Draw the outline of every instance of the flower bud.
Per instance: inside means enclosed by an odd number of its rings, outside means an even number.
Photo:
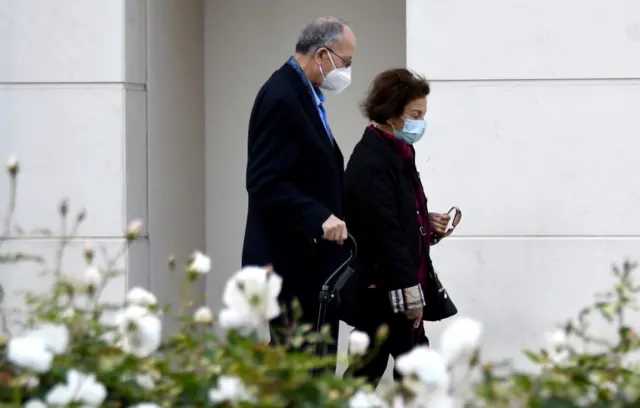
[[[389,327],[385,324],[381,325],[380,325],[376,332],[376,340],[379,342],[386,340],[389,334]]]
[[[205,324],[211,324],[213,321],[213,314],[210,308],[209,308],[205,306],[198,308],[194,313],[193,317],[195,322]]]
[[[87,210],[83,209],[77,214],[76,219],[78,223],[80,223],[84,221],[86,217],[86,211]]]
[[[143,224],[142,220],[136,219],[130,223],[127,229],[126,236],[127,241],[132,241],[136,239],[139,235],[142,228]]]
[[[62,217],[66,217],[68,214],[68,202],[66,199],[62,201],[61,202],[59,205],[59,213],[60,213]]]
[[[89,294],[93,296],[100,287],[103,281],[103,277],[100,271],[94,266],[90,266],[85,270],[84,277],[84,283]]]
[[[8,159],[7,164],[7,170],[12,177],[15,177],[19,171],[19,164],[18,159],[14,156],[12,156]]]
[[[85,260],[87,264],[91,264],[92,263],[94,258],[95,252],[92,241],[87,241],[84,247],[84,252],[83,250]]]

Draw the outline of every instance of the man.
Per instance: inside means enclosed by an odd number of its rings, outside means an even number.
[[[318,295],[324,281],[345,257],[345,250],[341,245],[347,237],[347,229],[343,220],[342,189],[344,165],[343,157],[335,139],[323,104],[325,97],[322,91],[342,92],[351,82],[350,69],[355,49],[355,35],[342,19],[326,17],[317,20],[304,28],[298,39],[294,55],[268,79],[258,93],[250,117],[248,141],[247,187],[249,201],[242,260],[243,265],[272,265],[275,271],[284,278],[280,301],[288,307],[295,297],[300,303],[303,314],[298,323],[316,323],[319,302]],[[329,315],[327,320],[335,337],[338,329],[337,317]],[[274,328],[281,327],[292,318],[290,314],[274,322]]]

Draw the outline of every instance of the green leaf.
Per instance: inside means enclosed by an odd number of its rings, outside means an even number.
[[[542,364],[545,360],[541,355],[529,350],[524,349],[523,352],[529,359],[531,361],[534,363],[538,364]]]
[[[523,374],[514,374],[512,377],[512,381],[513,380],[515,385],[525,392],[530,392],[533,386],[533,381],[531,377],[527,375]]]
[[[615,312],[615,307],[611,304],[607,304],[599,308],[599,309],[602,315],[606,320],[610,322],[614,319],[616,311]]]
[[[562,398],[552,397],[548,397],[550,398],[545,398],[541,400],[540,408],[574,408],[577,406],[571,400]]]

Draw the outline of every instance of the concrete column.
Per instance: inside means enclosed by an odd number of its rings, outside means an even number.
[[[513,357],[517,363],[525,363],[521,348],[542,346],[545,334],[589,302],[593,293],[611,285],[610,264],[640,256],[640,214],[636,210],[640,195],[632,176],[640,173],[637,109],[640,104],[640,3],[633,0],[606,2],[597,0],[539,1],[520,0],[456,1],[407,0],[407,65],[432,80],[427,133],[416,147],[418,161],[432,211],[446,211],[453,205],[460,206],[465,216],[456,233],[433,249],[434,264],[461,313],[481,319],[486,323],[485,356],[491,358]],[[428,333],[438,334],[441,324],[428,326]]]
[[[84,265],[80,249],[88,239],[97,247],[103,246],[113,256],[123,243],[120,237],[129,219],[147,218],[146,101],[146,81],[144,0],[62,0],[53,2],[44,0],[17,1],[0,0],[0,159],[15,154],[22,163],[18,189],[18,205],[14,220],[26,231],[45,226],[53,231],[53,236],[38,238],[13,236],[2,250],[31,252],[43,255],[51,267],[62,234],[56,206],[63,197],[69,200],[71,213],[86,207],[88,216],[70,247],[62,268],[69,273],[82,273]],[[39,277],[42,267],[30,264],[0,266],[0,282],[7,292],[6,307],[21,307],[22,297],[13,295],[18,291],[41,291],[47,289],[51,279]],[[130,282],[145,282],[149,280],[147,263],[148,243],[145,237],[118,266],[129,271],[106,288],[105,297],[112,300],[121,297]],[[0,176],[0,199],[3,214],[8,188],[8,179]]]
[[[0,0],[0,159],[15,153],[22,163],[15,220],[25,230],[44,226],[52,229],[54,235],[46,238],[12,237],[3,250],[41,253],[51,265],[60,240],[57,204],[61,198],[69,198],[71,212],[86,207],[88,215],[64,262],[64,270],[80,274],[84,267],[80,249],[88,239],[114,255],[123,243],[120,237],[129,221],[136,218],[145,219],[144,235],[119,265],[127,272],[108,287],[104,297],[113,300],[121,298],[128,286],[141,285],[156,291],[162,303],[175,302],[180,279],[167,276],[165,259],[174,252],[183,263],[191,250],[204,247],[204,175],[203,38],[201,1],[90,0],[26,1]],[[41,267],[30,264],[0,267],[0,281],[7,293],[6,306],[21,307],[21,297],[11,296],[18,291],[46,290],[51,280],[39,277]],[[4,206],[7,196],[7,179],[0,176],[0,201]]]

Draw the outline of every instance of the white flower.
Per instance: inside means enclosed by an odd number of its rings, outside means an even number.
[[[363,390],[359,390],[349,399],[349,408],[385,408],[389,406],[374,392],[368,392]]]
[[[444,389],[448,387],[449,383],[449,375],[446,363],[442,355],[426,346],[418,346],[411,351],[396,358],[396,368],[399,373],[404,376],[408,376],[415,375],[423,384],[440,389]]]
[[[242,314],[237,310],[228,308],[224,308],[219,314],[218,319],[218,323],[220,327],[226,330],[238,330],[243,333],[245,331],[243,329],[249,328],[251,329],[246,331],[249,332],[254,330],[250,328],[251,322],[248,314]]]
[[[552,333],[548,333],[545,335],[547,343],[549,344],[549,359],[552,363],[557,364],[561,363],[569,357],[569,350],[567,349],[568,343],[568,339],[566,334],[564,330],[557,330]]]
[[[16,365],[33,371],[39,373],[43,373],[49,371],[54,355],[60,355],[67,351],[70,336],[68,328],[64,325],[48,323],[43,323],[34,330],[21,336],[13,338],[9,341],[7,353],[8,359]]]
[[[145,375],[139,374],[134,376],[134,379],[137,384],[142,388],[149,390],[151,390],[155,388],[155,382],[151,376],[149,375]]]
[[[47,408],[47,405],[43,402],[40,400],[34,399],[30,399],[32,400],[27,401],[23,407],[24,408]]]
[[[640,390],[639,390],[631,384],[625,386],[624,387],[621,391],[621,392],[625,397],[627,401],[637,401],[640,396]]]
[[[155,387],[155,382],[152,376],[145,374],[141,374],[123,373],[120,378],[120,381],[125,382],[133,381],[140,387],[147,390],[153,390]]]
[[[392,404],[391,408],[405,408],[405,402],[403,397],[399,395],[395,395],[392,400]]]
[[[90,266],[84,271],[83,281],[84,285],[94,290],[100,287],[103,281],[103,277],[99,269],[94,266]]]
[[[133,305],[148,306],[152,306],[157,304],[157,299],[155,295],[149,291],[140,287],[134,287],[130,289],[126,296],[126,300],[128,304]]]
[[[444,391],[439,390],[429,394],[427,403],[425,408],[454,408],[461,407],[457,400]]]
[[[161,408],[160,406],[154,403],[144,402],[146,403],[141,403],[134,405],[128,407],[130,408]]]
[[[204,306],[199,308],[194,312],[193,318],[194,320],[195,321],[199,323],[210,324],[213,320],[213,314],[210,308]]]
[[[581,407],[590,407],[594,405],[598,399],[598,390],[594,387],[589,387],[587,391],[582,393],[576,400],[576,406]]]
[[[39,386],[40,385],[40,381],[38,377],[34,376],[32,376],[27,378],[26,385],[27,389],[33,389]]]
[[[60,355],[66,352],[70,341],[70,334],[66,325],[49,323],[43,323],[34,330],[28,333],[28,337],[33,338],[41,339],[45,344],[46,349],[55,355]]]
[[[358,331],[358,330],[354,330],[350,333],[349,340],[349,352],[353,355],[359,356],[365,354],[370,344],[370,339],[366,332]]]
[[[141,358],[147,357],[156,351],[160,344],[161,340],[161,331],[162,325],[158,316],[150,312],[147,308],[137,305],[131,305],[120,312],[116,318],[116,323],[118,327],[119,339],[119,347],[126,353],[132,354]]]
[[[205,274],[209,272],[211,268],[211,258],[199,251],[195,251],[192,255],[192,260],[188,267],[188,270],[197,274]]]
[[[92,374],[87,374],[72,369],[67,372],[66,379],[66,383],[60,383],[53,387],[46,396],[46,401],[48,405],[55,406],[66,406],[72,403],[80,403],[85,406],[90,407],[99,407],[105,400],[107,393],[105,386],[96,380],[96,377]]]
[[[607,390],[614,394],[616,394],[619,392],[619,388],[617,384],[611,381],[607,381],[602,384],[602,388]]]
[[[61,311],[60,316],[64,318],[73,318],[76,313],[75,309],[71,306],[68,306]]]
[[[457,319],[445,329],[441,336],[440,345],[441,343],[441,352],[447,364],[451,366],[457,362],[466,359],[468,361],[477,350],[483,333],[483,326],[479,321],[466,317],[462,317]]]
[[[276,317],[280,314],[280,308],[277,299],[282,287],[282,278],[274,273],[270,268],[250,267],[245,267],[235,274],[227,281],[223,295],[223,301],[226,307],[234,311],[237,315],[248,320],[248,329],[253,329],[261,327],[270,320]]]
[[[209,391],[209,401],[215,404],[225,402],[233,404],[244,402],[253,402],[253,397],[249,392],[240,378],[234,376],[225,375],[218,377],[217,386]]]
[[[9,342],[7,348],[7,356],[8,360],[17,366],[26,369],[39,373],[44,373],[49,371],[54,357],[52,352],[48,350],[45,341],[39,338],[33,338],[26,336],[12,338]]]

